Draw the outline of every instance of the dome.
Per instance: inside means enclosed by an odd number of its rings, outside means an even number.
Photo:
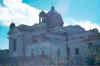
[[[41,11],[39,15],[41,17],[46,16],[46,13],[43,11]]]
[[[48,27],[53,27],[51,28],[58,26],[63,26],[63,22],[62,18],[60,14],[56,12],[55,8],[52,6],[51,9],[47,14],[47,23]]]
[[[15,27],[15,23],[12,22],[10,25],[10,29],[16,28]]]

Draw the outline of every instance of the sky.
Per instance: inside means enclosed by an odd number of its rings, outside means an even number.
[[[8,36],[9,26],[11,22],[14,22],[17,26],[21,24],[32,25],[33,25],[37,23],[38,23],[38,18],[39,20],[38,16],[41,10],[43,10],[47,12],[50,10],[51,6],[55,6],[56,11],[61,14],[62,18],[63,18],[64,24],[65,26],[70,25],[79,25],[85,29],[88,30],[95,28],[98,28],[99,32],[100,30],[100,12],[99,14],[100,10],[100,0],[0,0],[0,49],[7,49],[9,46]]]

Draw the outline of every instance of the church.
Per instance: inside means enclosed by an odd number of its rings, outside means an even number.
[[[100,38],[100,34],[98,30],[96,29],[94,29],[87,31],[83,28],[78,25],[75,25],[63,26],[64,23],[62,18],[60,14],[56,11],[56,9],[52,6],[50,11],[47,13],[46,13],[43,11],[40,12],[39,17],[39,24],[35,24],[31,26],[26,25],[22,24],[18,26],[17,26],[13,23],[11,23],[9,33],[8,32],[9,38],[9,48],[10,52],[9,53],[11,57],[23,57],[25,58],[30,57],[34,58],[34,57],[55,58],[66,59],[64,60],[68,59],[73,61],[73,63],[84,63],[86,58],[91,54],[89,50],[89,46],[91,46],[98,45],[100,41],[99,38]],[[96,52],[96,49],[93,49],[93,54],[97,53]]]

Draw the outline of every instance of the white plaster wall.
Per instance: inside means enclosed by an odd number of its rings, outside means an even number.
[[[55,44],[51,42],[43,42],[43,43],[29,44],[26,49],[27,54],[26,52],[27,57],[28,56],[31,56],[31,52],[33,48],[34,50],[35,57],[37,55],[41,55],[41,51],[44,50],[46,55],[49,56],[57,56],[57,49],[60,48],[61,52],[61,56],[66,56],[66,52],[65,54],[66,50],[66,46],[64,44],[60,43]]]
[[[16,45],[17,43],[16,48],[16,52],[17,56],[23,56],[23,40],[22,36],[19,36],[19,38],[17,38],[17,42]]]
[[[26,56],[31,56],[31,52],[33,48],[34,50],[34,54],[37,55],[41,55],[41,51],[42,49],[45,50],[46,54],[47,55],[56,56],[57,48],[60,48],[61,52],[61,56],[66,56],[67,52],[66,54],[66,45],[65,36],[57,35],[47,34],[46,36],[52,39],[48,40],[47,40],[43,42],[37,43],[32,42],[32,38],[36,38],[33,36],[40,35],[42,33],[46,34],[45,33],[45,31],[37,32],[29,32],[27,31],[21,32],[18,30],[16,30],[14,34],[13,34],[9,36],[15,39],[17,39],[17,48],[16,52],[17,56],[22,56],[23,54],[23,45],[24,43],[26,54]],[[93,34],[95,33],[91,32],[84,32],[86,33],[74,34],[76,35],[72,34],[74,35],[69,35],[68,37],[69,41],[68,42],[68,46],[70,49],[70,55],[72,56],[76,56],[75,53],[75,48],[79,48],[80,57],[81,56],[88,56],[84,54],[86,54],[88,49],[87,50],[88,46],[88,42],[81,42],[80,37],[84,38],[88,38],[88,35]],[[100,42],[98,41],[89,41],[92,42],[95,44],[97,44]],[[10,41],[10,45],[8,45],[12,48],[13,46],[12,41]],[[41,38],[38,39],[41,40]],[[12,51],[11,49],[10,51]]]

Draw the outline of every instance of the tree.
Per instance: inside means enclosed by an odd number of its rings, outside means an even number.
[[[95,63],[95,59],[94,50],[95,48],[92,43],[88,43],[88,51],[89,49],[88,56],[86,62],[88,65],[94,65]]]

